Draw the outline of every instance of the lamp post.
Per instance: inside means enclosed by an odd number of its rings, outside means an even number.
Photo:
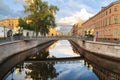
[[[19,25],[18,29],[18,33],[21,34],[23,33],[23,27],[20,27]]]
[[[4,40],[5,38],[5,29],[4,22],[2,22],[1,25],[3,28],[4,36]]]
[[[4,40],[5,38],[5,26],[3,26],[4,28]]]
[[[20,26],[18,26],[18,34],[20,34]]]
[[[23,27],[20,27],[19,25],[18,30],[19,38],[20,40],[23,34]]]

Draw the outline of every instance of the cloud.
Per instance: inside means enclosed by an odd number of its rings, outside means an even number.
[[[70,45],[68,41],[66,40],[64,40],[61,42],[56,43],[56,46],[52,49],[50,49],[50,54],[55,56],[56,57],[67,57],[78,56],[80,55],[76,54],[72,51],[72,47],[67,47]],[[57,53],[56,54],[56,52],[57,52]]]
[[[99,12],[102,6],[106,6],[110,4],[112,2],[117,1],[115,0],[100,0],[102,1],[98,0],[92,0],[90,1],[94,4],[93,5],[90,3],[87,2],[90,0],[82,1],[84,0],[77,1],[79,0],[68,0],[67,3],[65,1],[64,4],[62,7],[59,8],[62,9],[58,12],[57,16],[57,20],[56,21],[58,25],[64,26],[68,25],[70,26],[80,21],[84,22],[85,21],[91,17],[95,14]],[[79,10],[81,11],[78,11]]]
[[[63,2],[63,0],[58,0],[59,2]]]
[[[116,0],[105,0],[102,2],[102,6],[106,6],[110,4],[112,2],[118,1]]]
[[[65,26],[70,26],[76,23],[76,22],[83,21],[87,20],[87,19],[93,15],[92,13],[94,13],[93,9],[89,6],[86,4],[85,5],[83,0],[78,1],[80,0],[66,0],[68,1],[64,0],[65,1],[61,0],[61,2],[58,2],[62,5],[57,4],[58,8],[59,6],[60,11],[57,12],[56,18],[56,22],[58,25]],[[59,1],[55,0],[55,3]]]
[[[61,27],[62,26],[57,26],[56,29],[58,31],[60,31]]]
[[[21,5],[25,4],[25,0],[13,0],[14,3],[19,4],[23,4]]]
[[[28,13],[24,13],[24,10],[20,10],[22,11],[17,11],[16,13],[16,17],[24,17],[28,15]]]
[[[15,12],[11,9],[10,8],[9,6],[5,4],[3,0],[0,1],[1,2],[0,9],[0,18],[3,18],[7,16],[14,15],[13,12]]]
[[[56,28],[56,30],[60,32],[65,33],[71,30],[72,26],[59,26],[59,24]]]
[[[76,10],[78,10],[83,9],[83,8],[90,12],[92,12],[93,8],[92,10],[91,6],[87,5],[89,4],[86,4],[84,0],[75,0],[77,1],[73,0],[68,0],[68,4],[67,2],[68,7],[72,8],[74,12],[74,8],[76,12]]]
[[[24,13],[24,10],[18,10],[11,9],[9,5],[6,4],[4,0],[1,0],[0,3],[1,1],[0,10],[0,19],[10,18],[13,17],[14,18],[19,17],[23,17],[27,15],[27,14]],[[23,0],[12,0],[14,4],[20,3],[21,6],[23,4]],[[17,5],[16,8],[17,9]]]
[[[93,14],[86,12],[88,11],[84,8],[83,8],[79,11],[74,13],[70,16],[66,17],[56,20],[56,21],[58,25],[66,26],[70,26],[80,21],[82,22],[87,20],[88,19],[93,16]]]

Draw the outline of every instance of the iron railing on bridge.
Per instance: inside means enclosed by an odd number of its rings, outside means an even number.
[[[7,42],[19,40],[24,40],[37,39],[42,39],[55,40],[60,40],[63,39],[61,40],[65,39],[63,40],[74,39],[82,39],[80,37],[70,36],[43,36],[35,37],[31,37],[17,36],[13,36],[9,37],[1,38],[0,39],[1,44],[3,42]]]
[[[12,36],[10,37],[0,38],[0,43],[13,41],[20,40],[25,40],[38,39],[42,39],[55,40],[75,40],[73,39],[78,40],[84,40],[93,41],[93,38],[89,38],[76,36],[41,36],[37,37],[33,36],[34,37],[28,36],[29,37],[19,36]],[[119,43],[120,41],[120,40],[98,40],[100,39],[96,40],[96,41],[101,42],[106,42],[115,43]]]

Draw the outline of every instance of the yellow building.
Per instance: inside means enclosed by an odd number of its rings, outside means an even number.
[[[80,35],[80,33],[82,22],[77,22],[79,23],[74,24],[72,30],[72,35],[76,36],[79,35]]]
[[[61,36],[63,34],[55,29],[57,28],[49,28],[49,31],[48,36]]]
[[[32,22],[32,20],[25,20],[27,24]]]
[[[49,28],[49,31],[48,36],[56,36],[57,34],[56,28]]]
[[[18,29],[18,27],[19,21],[18,23],[19,18],[7,18],[9,19],[0,20],[0,26],[8,27],[9,28],[13,28],[16,33]]]

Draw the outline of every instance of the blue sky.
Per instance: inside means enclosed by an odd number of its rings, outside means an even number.
[[[44,1],[48,1],[49,4],[52,4],[58,6],[59,10],[56,15],[56,23],[57,23],[59,27],[58,28],[58,29],[61,28],[60,26],[70,26],[77,22],[81,21],[85,21],[94,15],[101,10],[101,7],[104,7],[108,5],[112,2],[117,1],[115,0],[42,0]],[[0,0],[1,5],[0,6],[0,19],[2,19],[12,17],[23,17],[27,15],[25,14],[24,13],[24,9],[23,5],[25,4],[24,0]],[[65,28],[67,29],[62,29],[65,30],[70,28]]]

